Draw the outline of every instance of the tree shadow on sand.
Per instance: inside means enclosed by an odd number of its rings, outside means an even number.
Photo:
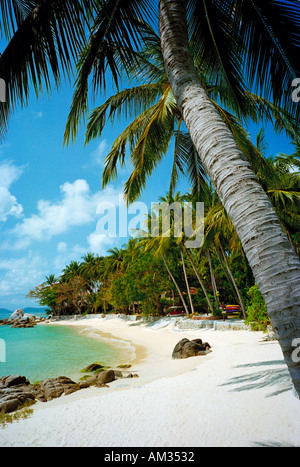
[[[280,360],[276,361],[270,361],[246,364],[236,366],[232,368],[248,368],[252,370],[250,373],[231,378],[228,382],[222,384],[221,386],[237,386],[230,389],[230,392],[239,392],[268,387],[272,390],[275,386],[277,388],[265,396],[268,397],[272,397],[288,391],[291,391],[293,387],[290,375],[289,374],[288,369],[283,367],[284,362]],[[265,367],[259,371],[253,371],[260,367]]]

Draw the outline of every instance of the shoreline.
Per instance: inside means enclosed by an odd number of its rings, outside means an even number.
[[[127,363],[137,363],[141,362],[146,358],[147,354],[147,348],[140,345],[135,345],[131,342],[115,336],[108,332],[104,332],[94,326],[89,326],[89,324],[85,325],[81,323],[77,322],[76,324],[68,321],[69,322],[62,322],[61,325],[66,326],[75,327],[79,327],[78,331],[83,333],[87,335],[90,339],[96,339],[100,338],[101,340],[108,341],[108,343],[113,342],[112,346],[116,346],[116,341],[119,341],[121,345],[120,344],[120,348],[124,342],[127,346],[132,349],[133,354],[130,361],[124,360],[124,364]],[[99,336],[96,337],[92,335],[89,335],[89,331],[98,332]],[[61,323],[50,323],[53,325],[58,325]]]
[[[90,318],[87,320],[72,320],[51,322],[51,325],[76,327],[88,333],[91,330],[99,332],[99,337],[114,341],[114,346],[117,341],[125,342],[134,349],[135,355],[131,361],[122,360],[124,364],[131,364],[130,372],[139,374],[139,379],[128,384],[128,388],[148,383],[161,377],[173,377],[195,369],[203,362],[203,358],[209,358],[209,355],[195,357],[183,360],[171,360],[172,352],[175,346],[182,337],[187,337],[191,339],[197,336],[199,331],[192,330],[188,331],[175,330],[172,334],[171,330],[175,322],[175,318],[172,324],[165,325],[163,324],[161,329],[155,328],[155,322],[153,327],[145,322],[133,322],[121,319],[117,316],[112,318]],[[110,385],[110,391],[117,390],[124,387],[124,380],[117,380]],[[160,345],[157,345],[157,341],[153,337],[157,337],[161,336]],[[162,342],[164,337],[167,337],[166,342]],[[183,332],[184,336],[180,336]]]
[[[263,341],[263,333],[244,330],[182,329],[175,325],[176,320],[165,323],[154,323],[150,327],[143,323],[134,323],[114,317],[59,322],[50,324],[73,326],[96,329],[107,336],[130,342],[136,349],[136,358],[132,363],[131,371],[138,374],[140,378],[122,379],[113,382],[109,388],[88,388],[43,404],[39,402],[33,406],[33,415],[0,429],[0,446],[45,446],[154,447],[257,446],[300,446],[300,402],[293,394],[291,381],[277,341]],[[200,338],[212,345],[211,354],[181,360],[172,360],[173,347],[183,338]]]

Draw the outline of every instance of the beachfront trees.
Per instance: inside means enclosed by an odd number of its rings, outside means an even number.
[[[291,81],[298,76],[299,34],[299,2],[289,2],[269,0],[259,3],[253,0],[159,0],[160,34],[166,71],[175,100],[205,169],[216,189],[218,194],[236,229],[262,294],[297,391],[300,395],[300,362],[293,361],[293,341],[300,336],[300,263],[282,227],[269,199],[262,188],[231,134],[208,97],[190,53],[189,37],[203,65],[207,67],[217,83],[226,80],[233,99],[242,109],[245,105],[245,93],[242,84],[244,75],[248,78],[249,84],[259,86],[262,93],[292,112],[299,123],[299,110],[291,97]],[[114,81],[118,82],[119,66],[121,62],[126,69],[135,56],[132,49],[138,46],[138,39],[142,33],[139,20],[149,17],[149,13],[158,5],[149,1],[100,0],[95,2],[97,8],[94,26],[91,30],[91,36],[80,57],[79,74],[72,115],[76,128],[83,112],[87,109],[88,77],[95,71],[93,81],[96,91],[104,85],[107,68],[111,71]],[[9,60],[16,56],[16,49],[22,58],[18,67],[7,67],[6,75],[9,86],[14,86],[17,91],[23,90],[23,82],[28,83],[28,78],[33,79],[37,88],[40,83],[36,78],[36,72],[47,79],[48,56],[53,70],[58,70],[56,55],[58,48],[62,62],[70,63],[65,46],[73,41],[78,46],[77,29],[81,24],[78,18],[70,17],[73,2],[53,1],[49,2],[43,1],[33,5],[30,1],[23,10],[31,21],[19,21],[19,29],[25,24],[22,37],[25,43],[15,40],[0,60],[0,67],[4,72]],[[40,16],[44,6],[62,6],[54,22],[49,22],[53,17],[52,11],[47,9],[48,15]],[[61,42],[59,34],[63,28],[74,33],[69,36],[65,33]],[[40,35],[38,27],[43,25],[49,34]],[[11,69],[19,72],[11,82]],[[67,23],[59,23],[57,18],[67,17]],[[66,5],[70,8],[65,13],[62,8]],[[52,41],[54,31],[56,35],[56,44]]]
[[[299,17],[294,20],[294,11],[282,2],[265,1],[263,5],[258,5],[253,1],[227,1],[217,2],[201,1],[189,2],[170,0],[161,0],[159,4],[160,22],[160,34],[166,72],[178,107],[207,173],[236,229],[258,285],[265,300],[270,317],[280,343],[296,389],[300,395],[300,363],[293,361],[293,341],[300,336],[300,263],[283,229],[268,197],[262,188],[233,137],[208,97],[190,53],[187,5],[190,9],[189,14],[193,19],[192,28],[194,43],[204,61],[214,61],[215,72],[220,72],[226,80],[234,98],[242,107],[244,103],[244,92],[240,85],[243,80],[239,63],[247,64],[248,68],[244,70],[251,82],[256,84],[277,103],[281,102],[298,116],[299,112],[293,104],[289,90],[292,79],[296,77],[299,33],[297,29]],[[274,9],[277,14],[274,19]]]
[[[300,335],[300,264],[267,196],[258,182],[230,133],[208,98],[200,80],[189,51],[188,31],[185,2],[178,1],[162,0],[160,4],[160,32],[166,69],[176,101],[205,168],[216,190],[236,229],[260,290],[263,296],[273,325],[280,343],[296,389],[300,395],[300,364],[292,359],[293,348],[292,343]],[[275,75],[274,53],[281,65],[277,75],[281,87],[284,81],[292,78],[293,62],[292,50],[296,43],[290,36],[291,46],[285,57],[282,53],[283,49],[278,47],[278,40],[281,36],[281,31],[269,18],[269,28],[263,31],[271,4],[279,13],[284,6],[278,2],[264,2],[265,8],[252,2],[222,2],[221,12],[226,15],[226,8],[236,3],[236,11],[231,10],[232,21],[228,24],[230,33],[225,43],[234,43],[238,18],[243,29],[247,29],[247,53],[252,73],[254,69],[252,60],[257,57],[263,67],[259,68],[255,67],[260,77],[266,77],[266,72],[270,67]],[[274,97],[278,99],[279,83],[274,81],[267,84],[272,87]],[[260,38],[266,40],[260,42],[261,46],[251,50],[254,38],[258,39],[258,29]],[[252,29],[246,17],[246,3],[249,10],[247,14],[252,20]],[[205,14],[205,4],[213,8],[210,2],[201,2]],[[222,32],[221,25],[213,21],[212,28],[216,24]],[[237,74],[229,79],[236,80]],[[273,52],[272,57],[266,55],[271,53],[271,48]],[[258,15],[254,23],[254,14]]]

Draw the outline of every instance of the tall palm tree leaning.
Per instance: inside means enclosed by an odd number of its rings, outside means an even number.
[[[296,390],[300,397],[300,363],[293,359],[294,341],[300,337],[300,263],[267,196],[253,173],[230,132],[211,103],[200,80],[189,50],[189,38],[204,65],[208,67],[217,81],[225,78],[236,100],[243,107],[243,90],[240,84],[246,74],[250,85],[254,85],[276,104],[280,103],[293,114],[299,124],[300,109],[292,100],[291,83],[300,73],[297,69],[299,52],[300,1],[296,0],[292,3],[280,0],[188,0],[159,0],[160,36],[166,72],[179,109],[203,165],[236,229],[258,285],[265,300],[270,318],[277,335]],[[0,26],[10,42],[0,58],[0,73],[7,85],[7,106],[1,106],[0,112],[1,122],[5,128],[10,112],[18,102],[27,103],[29,82],[33,82],[37,95],[44,83],[50,88],[49,69],[59,85],[61,69],[68,74],[76,53],[84,42],[85,24],[91,26],[91,40],[83,50],[79,65],[86,77],[76,89],[79,106],[74,115],[74,121],[78,121],[87,109],[88,78],[94,70],[93,88],[98,91],[105,83],[105,73],[109,67],[114,81],[118,82],[120,60],[126,67],[134,58],[134,48],[138,46],[141,33],[136,20],[147,19],[157,7],[156,0],[76,0],[40,0],[36,3],[32,0],[6,0],[1,3],[2,20]]]
[[[300,335],[300,264],[268,198],[243,156],[235,141],[208,98],[202,85],[190,54],[186,16],[186,2],[179,0],[160,0],[160,33],[166,71],[180,111],[204,166],[215,188],[237,231],[257,283],[266,303],[271,321],[278,338],[297,393],[300,395],[300,363],[291,358],[294,350],[293,343]],[[261,8],[255,7],[259,14]],[[270,35],[274,32],[270,29]]]

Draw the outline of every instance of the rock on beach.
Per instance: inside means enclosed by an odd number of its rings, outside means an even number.
[[[177,343],[173,351],[172,356],[173,359],[183,359],[195,356],[206,355],[210,351],[211,347],[207,342],[203,343],[201,339],[195,339],[191,341],[185,337]]]

